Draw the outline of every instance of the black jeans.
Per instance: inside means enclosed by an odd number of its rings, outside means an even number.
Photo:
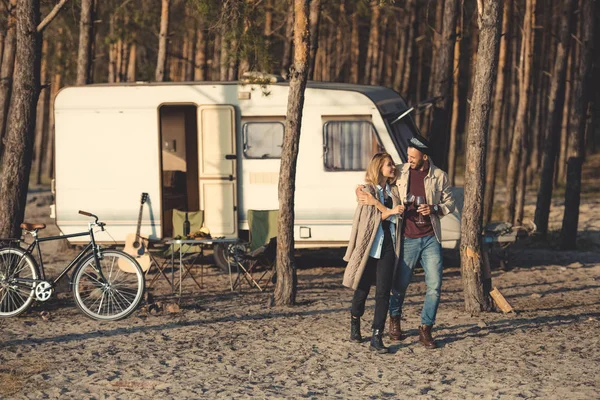
[[[376,286],[374,318],[372,328],[383,331],[389,306],[390,292],[392,284],[396,259],[393,244],[389,230],[384,230],[384,240],[381,252],[380,259],[369,257],[366,266],[352,300],[351,315],[356,318],[360,318],[364,314],[365,308],[365,303],[371,287],[374,282]]]

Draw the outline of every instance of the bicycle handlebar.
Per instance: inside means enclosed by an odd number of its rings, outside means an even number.
[[[91,213],[81,210],[79,210],[79,214],[90,217],[94,218],[95,220],[94,224],[100,227],[103,232],[106,224],[102,222],[99,222],[97,216]]]

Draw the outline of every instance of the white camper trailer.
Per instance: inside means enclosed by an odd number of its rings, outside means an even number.
[[[81,208],[99,215],[110,227],[108,234],[99,232],[97,240],[123,242],[127,234],[136,232],[142,191],[149,194],[147,203],[142,207],[141,235],[156,239],[172,236],[171,214],[173,209],[204,210],[206,224],[213,236],[238,237],[248,233],[247,209],[278,209],[277,186],[289,86],[286,82],[261,86],[236,82],[216,83],[194,82],[190,83],[166,83],[104,84],[64,88],[57,96],[55,102],[55,216],[57,225],[64,234],[81,231],[88,220],[77,213]],[[329,83],[309,82],[306,90],[297,168],[295,202],[295,239],[297,247],[346,246],[357,201],[353,189],[364,180],[365,168],[374,153],[382,149],[390,153],[397,163],[405,162],[407,141],[417,130],[410,116],[390,124],[408,108],[405,102],[395,91],[382,87]],[[456,213],[442,219],[444,248],[456,248],[460,235],[460,221]]]

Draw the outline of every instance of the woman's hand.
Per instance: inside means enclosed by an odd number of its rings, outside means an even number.
[[[400,204],[391,209],[391,214],[403,214],[405,210],[405,206]]]

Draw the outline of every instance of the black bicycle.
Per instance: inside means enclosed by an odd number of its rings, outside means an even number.
[[[135,310],[142,300],[145,287],[144,273],[136,260],[124,252],[112,249],[104,249],[95,243],[94,229],[98,228],[104,232],[105,223],[98,221],[98,216],[79,210],[79,214],[94,218],[94,222],[88,222],[88,231],[60,236],[38,238],[38,231],[45,228],[45,224],[34,224],[24,223],[20,225],[26,234],[31,234],[35,240],[25,249],[20,247],[21,239],[11,239],[13,244],[0,250],[0,317],[12,317],[20,315],[30,307],[34,300],[42,302],[47,301],[52,295],[58,281],[72,269],[76,267],[70,281],[76,305],[88,317],[99,320],[117,320],[127,317]],[[90,241],[85,247],[64,269],[54,280],[46,279],[41,249],[39,243],[82,236],[90,236]],[[32,254],[37,247],[39,266]]]

